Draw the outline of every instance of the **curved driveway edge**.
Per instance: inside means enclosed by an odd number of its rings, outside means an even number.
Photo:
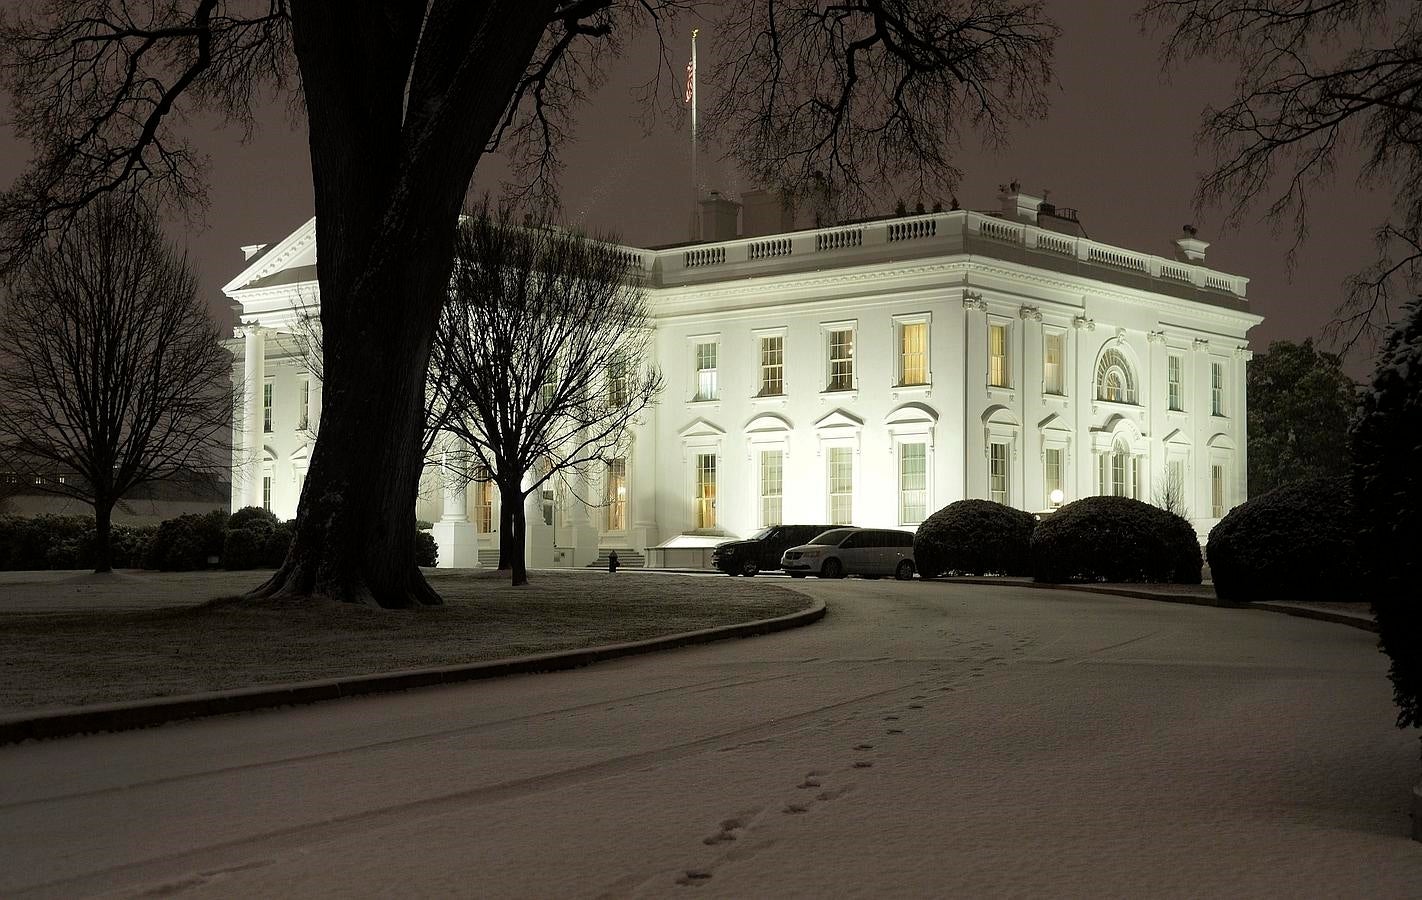
[[[1255,609],[1347,625],[1376,633],[1378,627],[1373,619],[1345,612],[1309,607],[1281,601],[1261,601],[1241,604],[1220,600],[1214,596],[1150,590],[1148,586],[1122,587],[1085,584],[1064,584],[1042,583],[1029,580],[980,577],[953,577],[934,579],[948,583],[1020,587],[1049,590],[1059,590],[1101,594],[1176,603],[1232,609]]]
[[[88,706],[65,710],[0,718],[0,745],[31,739],[44,739],[94,732],[132,730],[181,720],[318,702],[328,700],[524,674],[572,669],[618,658],[729,639],[757,636],[812,624],[826,616],[824,601],[814,600],[809,608],[778,617],[629,642],[466,664],[241,689],[160,699]]]

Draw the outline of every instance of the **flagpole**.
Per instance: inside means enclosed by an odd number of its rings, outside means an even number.
[[[697,63],[697,37],[700,29],[692,29],[690,86],[691,102],[691,146],[693,202],[692,212],[693,218],[693,238],[699,240],[701,236],[701,225],[699,211],[699,202],[700,198],[697,144],[697,110],[699,99],[697,88],[699,73]]]

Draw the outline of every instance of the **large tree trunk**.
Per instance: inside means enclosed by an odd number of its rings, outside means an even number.
[[[507,553],[508,568],[511,572],[513,586],[527,585],[526,552],[526,525],[525,496],[521,491],[521,485],[516,481],[510,488],[500,484],[501,503],[505,513],[501,518],[500,553],[502,560]]]
[[[344,601],[400,607],[441,602],[414,564],[415,501],[423,460],[424,388],[432,335],[448,285],[458,213],[479,157],[543,32],[551,3],[502,0],[483,4],[439,3],[426,15],[425,4],[387,4],[383,13],[355,12],[325,0],[296,0],[291,7],[294,43],[307,105],[318,233],[323,365],[323,411],[291,548],[282,569],[252,594],[257,597],[322,595]]]
[[[115,502],[111,500],[96,500],[94,504],[95,514],[95,534],[93,550],[94,573],[108,573],[112,571],[112,508]]]

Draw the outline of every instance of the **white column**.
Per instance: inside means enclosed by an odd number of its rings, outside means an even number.
[[[265,329],[254,323],[241,326],[245,338],[244,357],[244,428],[246,432],[245,487],[245,506],[262,506],[262,470],[264,437],[263,424],[263,389],[265,382]]]
[[[437,564],[439,568],[476,568],[480,566],[478,555],[478,539],[474,524],[468,518],[466,497],[467,451],[462,441],[451,436],[441,455],[441,468],[443,508],[440,521],[434,524],[432,531],[439,551]]]
[[[657,413],[654,407],[645,413],[647,421],[637,428],[631,451],[630,470],[631,485],[630,510],[632,528],[630,536],[633,548],[644,551],[658,542],[657,514],[655,501],[657,482],[655,426]]]

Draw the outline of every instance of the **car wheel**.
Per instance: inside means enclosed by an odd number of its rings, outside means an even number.
[[[843,567],[839,560],[835,559],[829,559],[824,563],[820,572],[820,577],[834,579],[842,578],[844,575]]]
[[[758,563],[753,560],[748,560],[741,565],[741,574],[747,577],[753,577],[757,575],[759,571]]]
[[[900,581],[911,580],[914,573],[914,566],[912,562],[907,560],[902,560],[897,566],[895,572],[895,578]]]

